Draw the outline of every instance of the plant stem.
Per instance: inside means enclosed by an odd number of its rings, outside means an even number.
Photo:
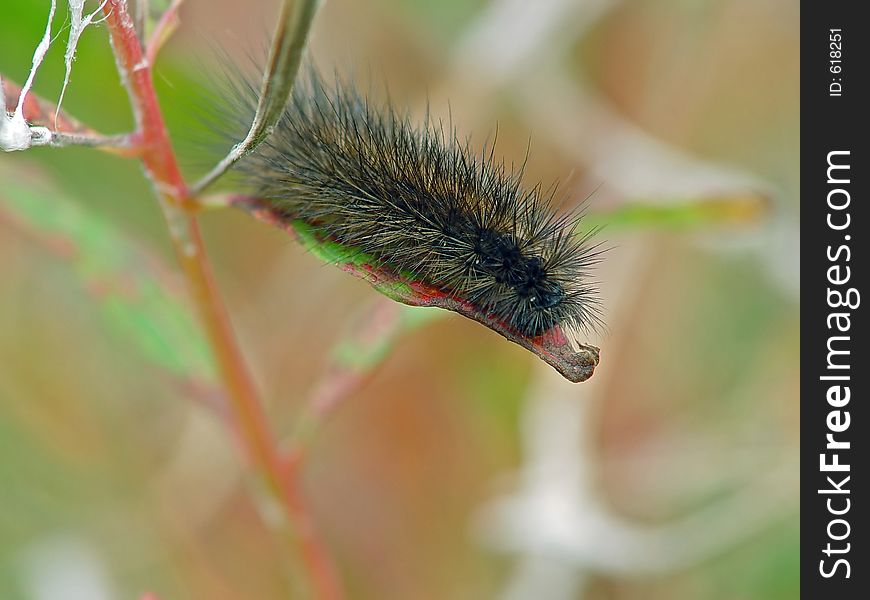
[[[222,160],[192,188],[197,195],[228,171],[232,166],[266,139],[279,120],[290,95],[301,63],[309,31],[319,4],[319,0],[284,0],[281,9],[271,48],[267,65],[263,75],[257,106],[250,129],[243,140],[234,146]]]
[[[225,309],[215,287],[189,189],[179,169],[153,85],[151,67],[144,54],[125,0],[110,0],[103,8],[119,71],[128,91],[137,125],[136,139],[141,149],[140,158],[155,188],[182,270],[204,326],[231,404],[234,423],[252,464],[283,511],[298,538],[302,561],[307,571],[312,589],[318,599],[331,600],[343,597],[331,558],[319,538],[298,486],[297,470],[284,460],[278,449],[250,375],[244,363]]]

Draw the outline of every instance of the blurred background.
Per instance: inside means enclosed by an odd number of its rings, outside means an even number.
[[[433,309],[406,309],[386,301],[364,284],[306,254],[285,234],[234,210],[215,210],[201,219],[221,290],[276,431],[289,439],[334,372],[353,372],[355,384],[319,427],[307,433],[304,489],[351,599],[791,599],[798,596],[799,251],[799,3],[780,0],[326,0],[314,24],[310,55],[323,70],[348,74],[414,112],[448,118],[479,147],[498,125],[498,154],[520,163],[531,140],[527,182],[559,180],[570,204],[583,202],[611,249],[598,271],[609,330],[588,339],[602,350],[602,365],[586,384],[570,384],[535,357],[472,321]],[[37,149],[0,159],[0,599],[134,599],[149,591],[161,598],[289,598],[293,582],[234,441],[212,409],[222,407],[216,377],[185,296],[159,209],[136,162],[86,149]],[[182,162],[193,174],[205,164],[189,142],[202,83],[217,71],[215,47],[244,58],[266,46],[278,3],[185,0],[179,28],[156,63],[156,82]],[[84,31],[64,103],[66,111],[104,133],[129,131],[132,121],[102,26]],[[49,1],[5,2],[0,17],[0,74],[22,83],[45,25]],[[62,86],[64,33],[35,80],[36,93],[55,102]],[[54,33],[60,32],[66,3],[61,2]]]

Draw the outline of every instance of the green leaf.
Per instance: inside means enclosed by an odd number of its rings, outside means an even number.
[[[146,358],[176,375],[204,383],[215,383],[215,372],[207,344],[170,269],[161,264],[157,258],[107,222],[82,210],[76,203],[46,181],[46,176],[34,169],[17,169],[13,174],[10,165],[0,165],[0,220],[6,221],[34,238],[55,254],[67,261],[86,289],[98,302],[107,327],[137,348]]]
[[[619,206],[610,211],[595,212],[584,217],[580,225],[585,232],[604,226],[608,232],[626,229],[688,230],[700,228],[730,225],[746,225],[758,221],[768,209],[769,202],[766,197],[758,194],[748,193],[728,196],[681,200],[677,199],[629,203]]]

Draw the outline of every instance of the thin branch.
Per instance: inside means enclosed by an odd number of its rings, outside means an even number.
[[[146,35],[146,29],[149,12],[149,0],[136,0],[135,5],[135,13],[134,18],[136,31],[140,39],[145,39]]]
[[[263,77],[257,109],[249,131],[243,140],[232,148],[228,154],[212,170],[193,186],[193,195],[197,195],[214,182],[238,161],[255,148],[269,135],[281,116],[292,89],[302,58],[311,24],[320,2],[319,0],[284,0],[266,70]]]
[[[339,405],[365,385],[392,352],[398,339],[409,330],[426,320],[446,314],[440,311],[413,311],[386,298],[378,298],[375,304],[366,311],[355,325],[349,335],[343,337],[333,350],[330,363],[319,382],[303,406],[301,415],[297,418],[295,427],[286,444],[295,455],[300,456],[306,451],[314,434]]]
[[[116,150],[129,151],[135,149],[135,136],[128,134],[124,134],[111,136],[95,135],[87,135],[52,131],[49,145],[55,147],[81,146]]]
[[[171,37],[180,22],[178,14],[181,3],[185,0],[173,0],[171,4],[162,14],[148,40],[146,48],[146,57],[149,65],[154,65],[157,55],[165,42]]]
[[[69,0],[70,20],[69,34],[66,49],[64,54],[65,72],[60,94],[57,104],[58,109],[62,106],[65,95],[70,79],[72,68],[72,63],[74,59],[80,37],[86,28],[92,24],[94,18],[102,9],[108,0],[103,0],[99,7],[89,14],[84,15],[84,4],[85,0]],[[57,122],[53,125],[57,128]]]

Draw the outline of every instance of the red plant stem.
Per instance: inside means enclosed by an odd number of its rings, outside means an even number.
[[[235,426],[252,463],[282,508],[298,539],[302,560],[317,598],[328,600],[342,598],[342,592],[332,561],[318,536],[297,484],[297,473],[281,456],[257,395],[253,381],[244,363],[225,309],[216,290],[195,213],[195,205],[177,163],[167,132],[153,84],[151,67],[144,54],[125,0],[111,0],[103,7],[119,71],[129,94],[137,126],[136,141],[141,149],[140,159],[156,190],[178,259],[205,328],[232,406]]]

